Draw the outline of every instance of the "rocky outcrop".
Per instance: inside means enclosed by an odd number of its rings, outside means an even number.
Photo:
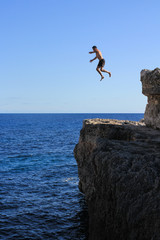
[[[79,180],[79,188],[85,195],[88,204],[89,214],[89,240],[160,240],[160,131],[146,127],[144,123],[112,120],[93,119],[95,120],[85,120],[80,135],[79,142],[76,146],[74,152],[78,164]],[[146,94],[150,94],[153,87],[149,88],[149,83],[145,79],[142,91]],[[145,72],[145,75],[150,73]]]
[[[152,71],[148,70],[142,70],[141,73],[142,91],[142,93],[148,97],[148,104],[147,104],[144,116],[144,120],[147,126],[149,126],[155,128],[160,129],[160,69],[158,68],[156,68],[156,69]]]

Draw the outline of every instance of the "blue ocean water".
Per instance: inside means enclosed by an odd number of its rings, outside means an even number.
[[[102,118],[119,119],[139,121],[143,116],[143,114],[0,114],[0,239],[11,240],[11,239],[22,240],[27,239],[48,240],[53,239],[64,240],[86,240],[88,235],[88,222],[87,209],[83,195],[78,191],[78,180],[77,165],[73,154],[73,150],[78,140],[83,119],[94,118]]]

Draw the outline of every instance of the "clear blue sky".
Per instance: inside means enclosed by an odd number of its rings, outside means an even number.
[[[160,20],[159,15],[160,1],[134,0],[135,1],[121,0],[100,0],[102,1],[86,0],[0,0],[0,104],[0,113],[62,113],[92,112],[97,113],[101,112],[106,113],[125,113],[131,112],[140,113],[144,112],[147,99],[141,92],[140,71],[145,68],[152,69],[159,67],[160,59]],[[97,60],[91,63],[88,61],[95,56],[88,53],[93,45],[97,45],[106,60],[106,69],[112,72],[112,76],[110,79],[107,74],[104,80],[100,83],[100,77],[96,71]]]

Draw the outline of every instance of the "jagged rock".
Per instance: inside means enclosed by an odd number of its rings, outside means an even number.
[[[78,164],[79,180],[79,188],[85,195],[88,204],[89,214],[89,240],[160,240],[160,131],[146,127],[143,123],[126,121],[110,120],[95,119],[93,120],[85,120],[80,135],[79,142],[76,146],[74,152]]]
[[[144,116],[144,120],[147,126],[149,126],[155,128],[160,129],[160,69],[158,68],[156,68],[156,69],[152,71],[148,70],[142,70],[141,73],[142,91],[142,93],[148,97],[148,104],[147,104]]]

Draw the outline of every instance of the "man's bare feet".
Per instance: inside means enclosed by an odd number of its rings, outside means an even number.
[[[100,81],[102,81],[104,78],[104,76],[102,76]]]
[[[109,72],[109,77],[111,77],[111,72]]]

